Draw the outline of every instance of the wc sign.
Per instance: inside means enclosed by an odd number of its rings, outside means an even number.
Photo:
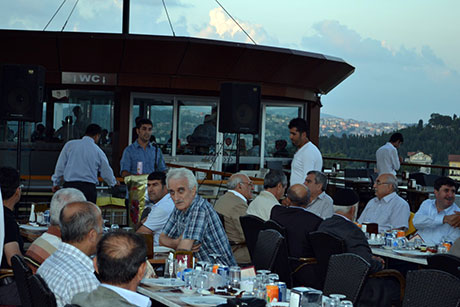
[[[97,73],[75,72],[62,72],[62,84],[73,84],[96,85],[117,85],[117,75],[110,73]]]

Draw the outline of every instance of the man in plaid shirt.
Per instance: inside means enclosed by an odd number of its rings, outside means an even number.
[[[90,292],[98,287],[100,283],[94,274],[94,268],[92,260],[89,256],[95,254],[98,241],[100,240],[103,230],[102,225],[102,219],[100,209],[94,204],[90,202],[74,202],[66,205],[61,211],[59,220],[60,222],[62,242],[57,251],[47,258],[39,268],[37,272],[46,282],[50,289],[55,295],[58,307],[61,307],[71,303],[71,300],[75,294],[82,292]]]
[[[212,253],[219,254],[216,262],[229,266],[236,265],[230,245],[226,234],[218,215],[210,204],[197,194],[197,180],[190,170],[183,168],[172,169],[168,172],[166,180],[168,190],[175,204],[175,207],[164,227],[160,236],[160,245],[166,246],[178,250],[184,250],[193,251],[198,260],[211,262],[212,258],[208,255]]]

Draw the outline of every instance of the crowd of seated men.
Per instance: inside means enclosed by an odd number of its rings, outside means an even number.
[[[233,174],[228,181],[228,191],[219,198],[214,207],[197,193],[198,183],[193,173],[186,168],[170,169],[167,174],[154,171],[148,178],[148,196],[152,204],[152,209],[141,223],[138,233],[152,233],[156,238],[155,243],[175,249],[192,251],[198,260],[211,261],[210,253],[219,253],[218,262],[229,266],[251,263],[239,217],[245,215],[255,215],[266,221],[270,219],[285,227],[287,232],[289,255],[295,257],[315,257],[307,234],[317,230],[332,234],[344,241],[345,251],[360,255],[371,264],[371,273],[384,269],[384,259],[373,256],[365,235],[354,222],[378,223],[380,231],[395,229],[408,229],[409,205],[397,195],[397,181],[393,174],[381,174],[374,183],[376,197],[370,200],[357,220],[359,197],[350,189],[339,190],[332,198],[324,196],[327,181],[321,172],[315,171],[308,173],[304,184],[294,184],[287,189],[288,182],[285,174],[278,170],[269,170],[264,179],[264,190],[253,198],[254,183],[243,173]],[[135,302],[139,306],[150,306],[150,300],[134,291],[144,275],[151,273],[146,262],[146,248],[142,238],[135,234],[124,232],[103,234],[101,211],[94,203],[86,201],[84,194],[73,188],[60,189],[52,197],[50,207],[51,226],[25,251],[13,211],[21,196],[21,188],[18,170],[2,166],[0,170],[0,181],[4,212],[5,236],[1,268],[11,268],[11,257],[16,254],[23,255],[33,270],[43,278],[55,296],[58,307],[73,303],[83,306],[107,306],[117,303]],[[456,183],[447,177],[441,177],[434,184],[435,199],[425,201],[415,215],[414,224],[421,238],[429,244],[437,243],[445,239],[453,242],[460,238],[460,210],[455,202]],[[14,278],[9,278],[0,284],[0,305],[20,305],[20,299]],[[387,280],[382,284],[368,286],[367,293],[372,296],[382,289],[388,289],[381,301],[394,300],[399,294]],[[314,285],[314,272],[307,268],[296,275],[297,285]],[[452,250],[457,250],[457,242]],[[219,215],[223,216],[223,225]]]

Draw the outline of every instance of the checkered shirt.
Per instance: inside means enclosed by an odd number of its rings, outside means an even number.
[[[184,212],[175,208],[171,214],[162,231],[169,237],[176,239],[182,234],[183,239],[191,239],[199,242],[202,244],[199,250],[195,255],[199,260],[212,262],[214,260],[208,255],[211,253],[217,253],[221,255],[216,261],[220,263],[229,266],[236,265],[227,236],[218,215],[211,205],[204,199],[200,196],[196,195],[189,208]]]
[[[58,250],[45,260],[39,268],[37,272],[46,282],[50,289],[55,295],[58,307],[62,307],[70,303],[74,295],[81,292],[90,292],[98,287],[99,282],[94,274],[94,269],[92,260],[85,254],[77,248],[69,244],[62,242]]]

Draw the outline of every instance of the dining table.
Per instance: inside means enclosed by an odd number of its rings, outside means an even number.
[[[428,257],[434,254],[427,252],[423,253],[416,250],[391,249],[388,249],[381,247],[371,247],[372,253],[375,255],[404,261],[421,265],[428,265],[427,258]]]

